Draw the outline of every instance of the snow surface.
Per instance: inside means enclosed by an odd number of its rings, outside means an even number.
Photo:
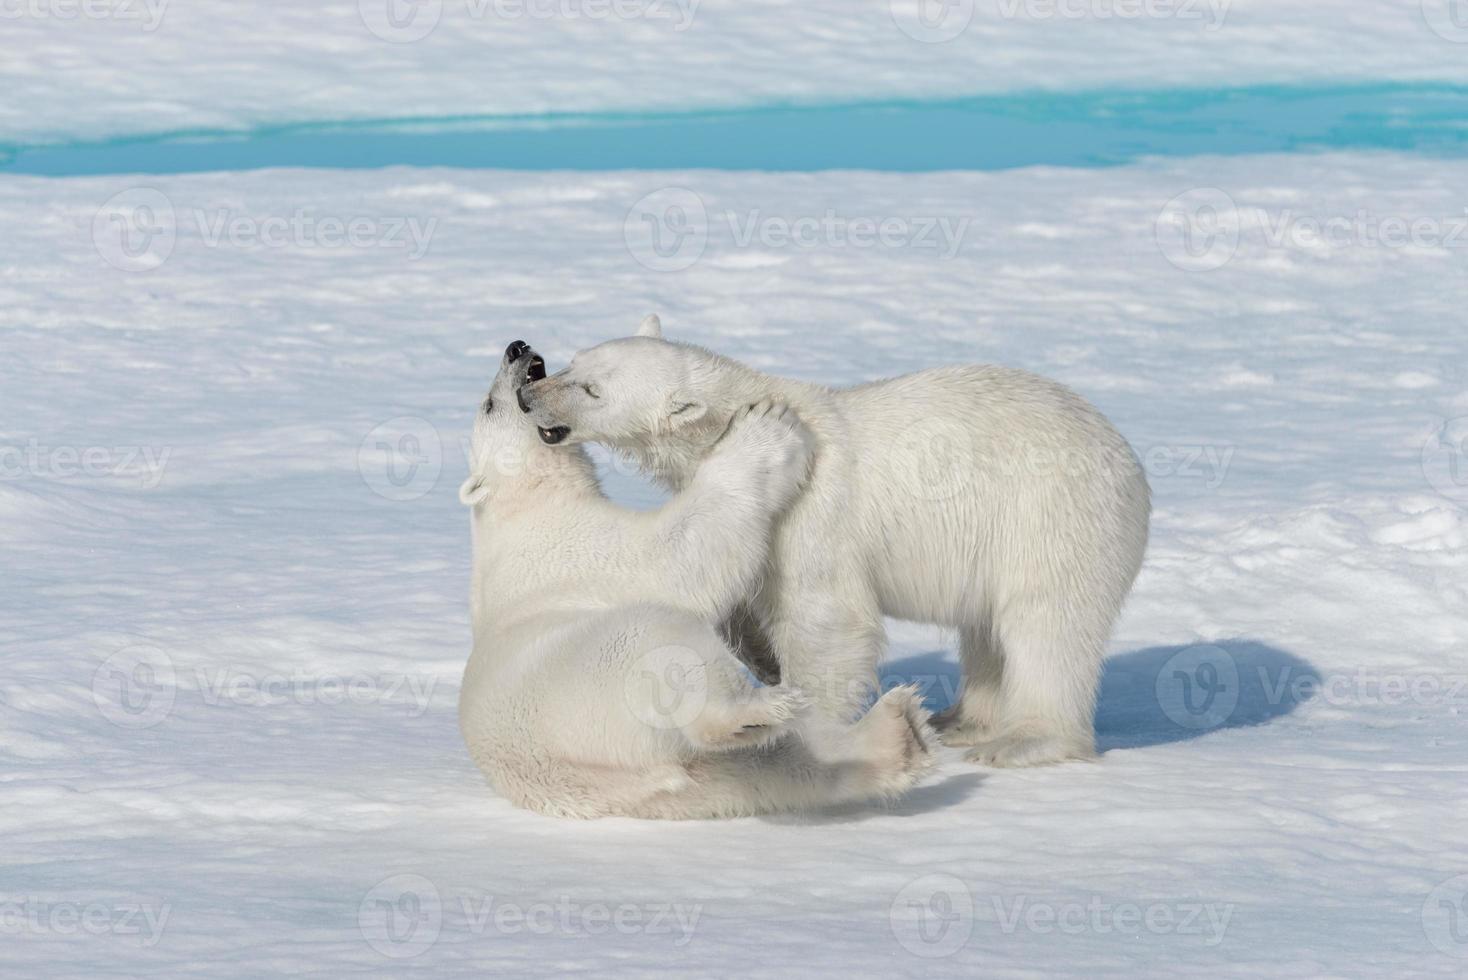
[[[1468,82],[1468,18],[1449,0],[294,0],[5,0],[0,10],[6,57],[0,63],[0,145],[307,121],[698,107],[902,97],[949,98],[977,93],[1123,87],[1165,90],[1255,83],[1420,80]]]
[[[1468,240],[1448,241],[1463,212],[1468,163],[1359,155],[1193,160],[1096,171],[1032,170],[983,175],[518,174],[399,170],[1,181],[0,541],[5,674],[0,679],[0,964],[8,975],[378,974],[412,966],[474,976],[1130,976],[1211,971],[1276,976],[1460,975],[1468,966],[1460,916],[1468,866],[1461,824],[1468,804],[1468,511],[1468,334],[1462,323]],[[511,808],[486,787],[459,742],[454,697],[467,650],[468,517],[455,499],[468,423],[506,342],[523,336],[560,364],[577,348],[622,333],[654,309],[670,331],[773,371],[841,384],[949,362],[996,361],[1062,378],[1106,410],[1146,459],[1157,501],[1151,554],[1115,637],[1099,714],[1100,764],[985,772],[949,751],[943,767],[905,802],[810,817],[702,823],[558,822]],[[956,679],[951,636],[894,623],[888,679],[923,681],[941,706]],[[649,202],[704,208],[707,242],[660,256],[640,236]],[[968,225],[953,255],[902,237],[935,218]],[[1426,221],[1412,246],[1364,244],[1386,218]],[[408,218],[433,231],[425,251],[379,244]],[[815,244],[782,244],[779,218],[819,218]],[[332,247],[334,226],[305,219],[362,219],[357,247]],[[896,220],[886,245],[862,246],[857,218]],[[1311,220],[1350,219],[1348,241],[1311,242]],[[1178,208],[1218,235],[1182,252]],[[128,255],[115,217],[161,231]],[[613,473],[617,496],[646,504],[652,495],[626,473]]]

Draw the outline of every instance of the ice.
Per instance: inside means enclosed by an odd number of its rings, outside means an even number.
[[[809,0],[217,0],[10,0],[2,10],[5,56],[0,62],[0,143],[32,143],[301,122],[662,109],[867,99],[938,98],[1023,90],[1184,89],[1248,84],[1407,81],[1468,82],[1468,19],[1449,0]]]
[[[461,975],[812,976],[1462,975],[1468,677],[1468,442],[1462,205],[1468,162],[1369,154],[1188,160],[1095,171],[1031,170],[992,174],[520,174],[401,170],[0,181],[0,420],[4,677],[0,681],[0,963],[12,975],[380,974],[413,965]],[[1157,501],[1149,559],[1114,639],[1098,718],[1099,764],[985,772],[950,751],[942,768],[904,803],[796,818],[688,824],[558,822],[513,809],[484,785],[457,736],[455,696],[467,650],[468,521],[455,496],[469,421],[507,341],[524,336],[555,365],[658,310],[668,331],[779,373],[844,384],[944,363],[995,360],[1069,382],[1113,417],[1146,462]],[[894,622],[887,681],[917,680],[944,704],[957,680],[951,636]],[[295,10],[256,24],[261,9],[233,3],[231,16],[295,58],[314,43]],[[708,3],[707,15],[776,37],[815,23],[776,3],[739,13]],[[462,79],[500,107],[553,96],[486,84],[515,66],[488,54]],[[692,237],[645,238],[669,199],[693,206]],[[289,112],[344,98],[282,73]],[[1430,223],[1411,241],[1367,242],[1390,217]],[[951,257],[918,227],[938,217],[965,228]],[[1240,4],[1232,17],[1294,18],[1305,4]],[[616,496],[648,505],[656,498],[631,473],[612,473]],[[1357,230],[1324,245],[1298,231],[1337,217]],[[1319,15],[1294,61],[1349,24]],[[861,221],[890,222],[888,243],[859,242]],[[67,126],[88,127],[117,107],[103,98]],[[802,219],[818,220],[813,242],[780,239]],[[224,85],[237,50],[221,41],[215,85]],[[1154,63],[1226,69],[1176,50]],[[426,56],[435,49],[372,47],[377,58]],[[185,86],[166,125],[190,118]],[[1405,63],[1433,49],[1381,47]],[[219,121],[243,120],[252,110],[232,101]],[[179,84],[165,57],[154,85]],[[414,86],[373,94],[412,103]],[[833,17],[831,51],[852,21]],[[64,57],[37,42],[25,58]]]

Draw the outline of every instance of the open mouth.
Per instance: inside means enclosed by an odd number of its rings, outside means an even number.
[[[541,380],[546,376],[544,359],[537,353],[523,340],[515,340],[506,348],[505,356],[509,363],[513,364],[528,356],[526,363],[526,383]]]
[[[515,341],[505,352],[513,364],[524,356],[526,363],[524,379],[515,391],[516,400],[521,411],[527,414],[532,410],[525,397],[525,387],[546,377],[545,360],[522,341]],[[544,444],[555,445],[565,440],[571,430],[566,426],[549,427],[537,427],[538,434]]]

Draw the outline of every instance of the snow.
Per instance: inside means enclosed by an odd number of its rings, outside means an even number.
[[[315,121],[661,109],[881,98],[949,98],[980,93],[1099,88],[1172,89],[1256,84],[1394,80],[1468,82],[1468,23],[1452,0],[739,0],[61,0],[7,0],[0,8],[7,50],[0,66],[0,143],[33,143]]]
[[[396,169],[1,181],[0,538],[4,552],[0,735],[0,966],[13,975],[376,974],[411,966],[464,975],[1140,976],[1207,971],[1272,976],[1462,975],[1468,687],[1468,335],[1461,326],[1468,236],[1456,237],[1468,162],[1369,154],[1182,160],[1095,171],[1037,169],[991,174],[520,174]],[[1098,719],[1103,761],[1031,771],[981,771],[950,750],[941,769],[903,803],[794,818],[686,824],[553,821],[510,808],[487,788],[459,742],[454,698],[467,650],[467,517],[455,498],[468,422],[506,342],[524,336],[556,364],[655,309],[674,334],[780,373],[843,384],[948,362],[994,361],[1038,370],[1073,385],[1112,416],[1146,462],[1157,501],[1150,556],[1115,636]],[[951,636],[894,622],[888,680],[919,680],[942,705],[956,680]],[[646,506],[655,497],[630,474],[611,474],[617,497]],[[671,236],[670,200],[693,222],[653,252],[649,228]],[[193,14],[181,6],[166,51],[182,56]],[[1421,225],[1407,241],[1379,233],[1390,218]],[[1343,24],[1323,16],[1298,58]],[[546,97],[521,88],[495,94],[500,106]],[[710,22],[758,20],[708,3]],[[1300,233],[1338,218],[1343,238]],[[411,47],[371,49],[381,58],[429,55]],[[167,126],[193,113],[180,89]],[[485,57],[481,81],[514,66]],[[310,36],[271,25],[294,49]]]

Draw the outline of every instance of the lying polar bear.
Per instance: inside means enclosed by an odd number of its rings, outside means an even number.
[[[473,507],[472,651],[460,696],[460,727],[472,757],[501,793],[519,805],[556,816],[731,817],[897,795],[911,787],[930,764],[934,737],[916,687],[897,688],[881,698],[858,724],[837,726],[804,714],[805,698],[791,686],[758,688],[713,628],[754,585],[764,565],[773,521],[797,493],[809,465],[805,432],[792,411],[769,401],[731,413],[731,423],[675,498],[653,514],[620,509],[603,498],[591,460],[580,450],[547,450],[514,402],[525,380],[545,377],[543,360],[518,341],[510,346],[473,426],[471,474],[460,489],[460,500]]]
[[[518,399],[549,445],[597,441],[625,454],[672,489],[689,486],[711,446],[743,405],[770,397],[792,405],[818,443],[809,485],[778,524],[769,567],[748,604],[786,682],[796,685],[833,717],[849,717],[871,688],[885,641],[883,615],[958,628],[964,683],[958,702],[936,720],[946,743],[971,746],[970,760],[997,766],[1033,765],[1094,756],[1094,702],[1105,644],[1139,568],[1148,536],[1149,490],[1141,467],[1126,441],[1098,411],[1065,387],[1025,372],[990,366],[945,367],[842,390],[777,378],[695,346],[664,341],[657,317],[649,317],[636,335],[579,352],[565,371],[522,388]]]

